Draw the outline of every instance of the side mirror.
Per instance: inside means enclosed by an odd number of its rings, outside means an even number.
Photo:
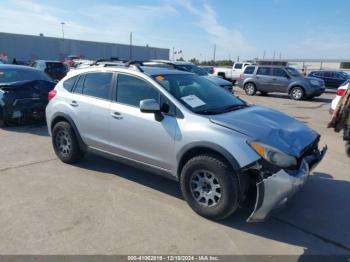
[[[154,99],[145,99],[140,101],[140,111],[144,113],[157,113],[161,111],[159,103]]]

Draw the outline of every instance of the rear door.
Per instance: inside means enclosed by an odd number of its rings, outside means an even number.
[[[108,148],[109,140],[109,111],[111,103],[112,91],[113,73],[109,72],[93,72],[80,76],[80,77],[68,99],[71,112],[70,114],[73,118],[73,120],[77,127],[82,138],[87,145],[104,150],[104,149]]]
[[[275,92],[287,93],[288,91],[289,82],[290,82],[289,78],[287,74],[283,68],[281,68],[275,67],[277,68],[272,68],[272,73],[271,71],[272,77],[272,85]]]
[[[270,92],[274,91],[274,88],[272,84],[271,68],[269,67],[259,66],[256,73],[256,81],[257,87],[259,91]]]

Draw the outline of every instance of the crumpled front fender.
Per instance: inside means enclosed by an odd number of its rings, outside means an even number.
[[[312,169],[316,167],[318,163],[322,160],[327,150],[327,146],[321,151],[319,151],[312,155],[305,157],[302,161],[299,170],[291,174],[287,172],[283,169],[257,183],[257,196],[254,210],[246,222],[260,222],[265,220],[269,215],[272,210],[283,206],[305,183]]]

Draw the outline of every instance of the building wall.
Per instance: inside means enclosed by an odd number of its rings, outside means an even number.
[[[90,59],[108,59],[112,57],[117,57],[120,59],[130,59],[130,45],[97,42],[76,40],[39,36],[22,35],[16,34],[0,33],[0,53],[7,54],[8,61],[12,61],[13,57],[20,61],[26,61],[38,59],[53,60],[60,60],[65,58],[69,55],[81,55],[85,58]],[[169,49],[161,48],[138,46],[132,46],[132,59],[136,60],[159,59],[169,59]]]

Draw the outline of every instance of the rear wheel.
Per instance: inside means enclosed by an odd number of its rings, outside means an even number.
[[[246,83],[244,86],[245,93],[250,96],[251,96],[255,95],[257,91],[256,87],[254,83]]]
[[[74,131],[69,123],[64,121],[56,123],[53,129],[52,136],[52,141],[54,149],[56,154],[60,160],[66,163],[74,163],[80,160],[84,155],[84,151],[80,147]]]
[[[345,148],[346,153],[349,158],[350,156],[350,141],[346,141]]]
[[[238,208],[239,194],[239,186],[237,177],[233,170],[223,161],[218,156],[207,154],[194,157],[185,164],[181,173],[180,183],[182,192],[185,199],[189,205],[195,212],[204,217],[215,220],[223,219],[231,215]]]
[[[295,87],[291,89],[290,93],[290,97],[294,100],[301,100],[303,99],[305,94],[304,95],[304,91],[303,88],[299,87]]]
[[[2,127],[6,126],[6,122],[5,115],[3,108],[0,107],[0,127]]]

